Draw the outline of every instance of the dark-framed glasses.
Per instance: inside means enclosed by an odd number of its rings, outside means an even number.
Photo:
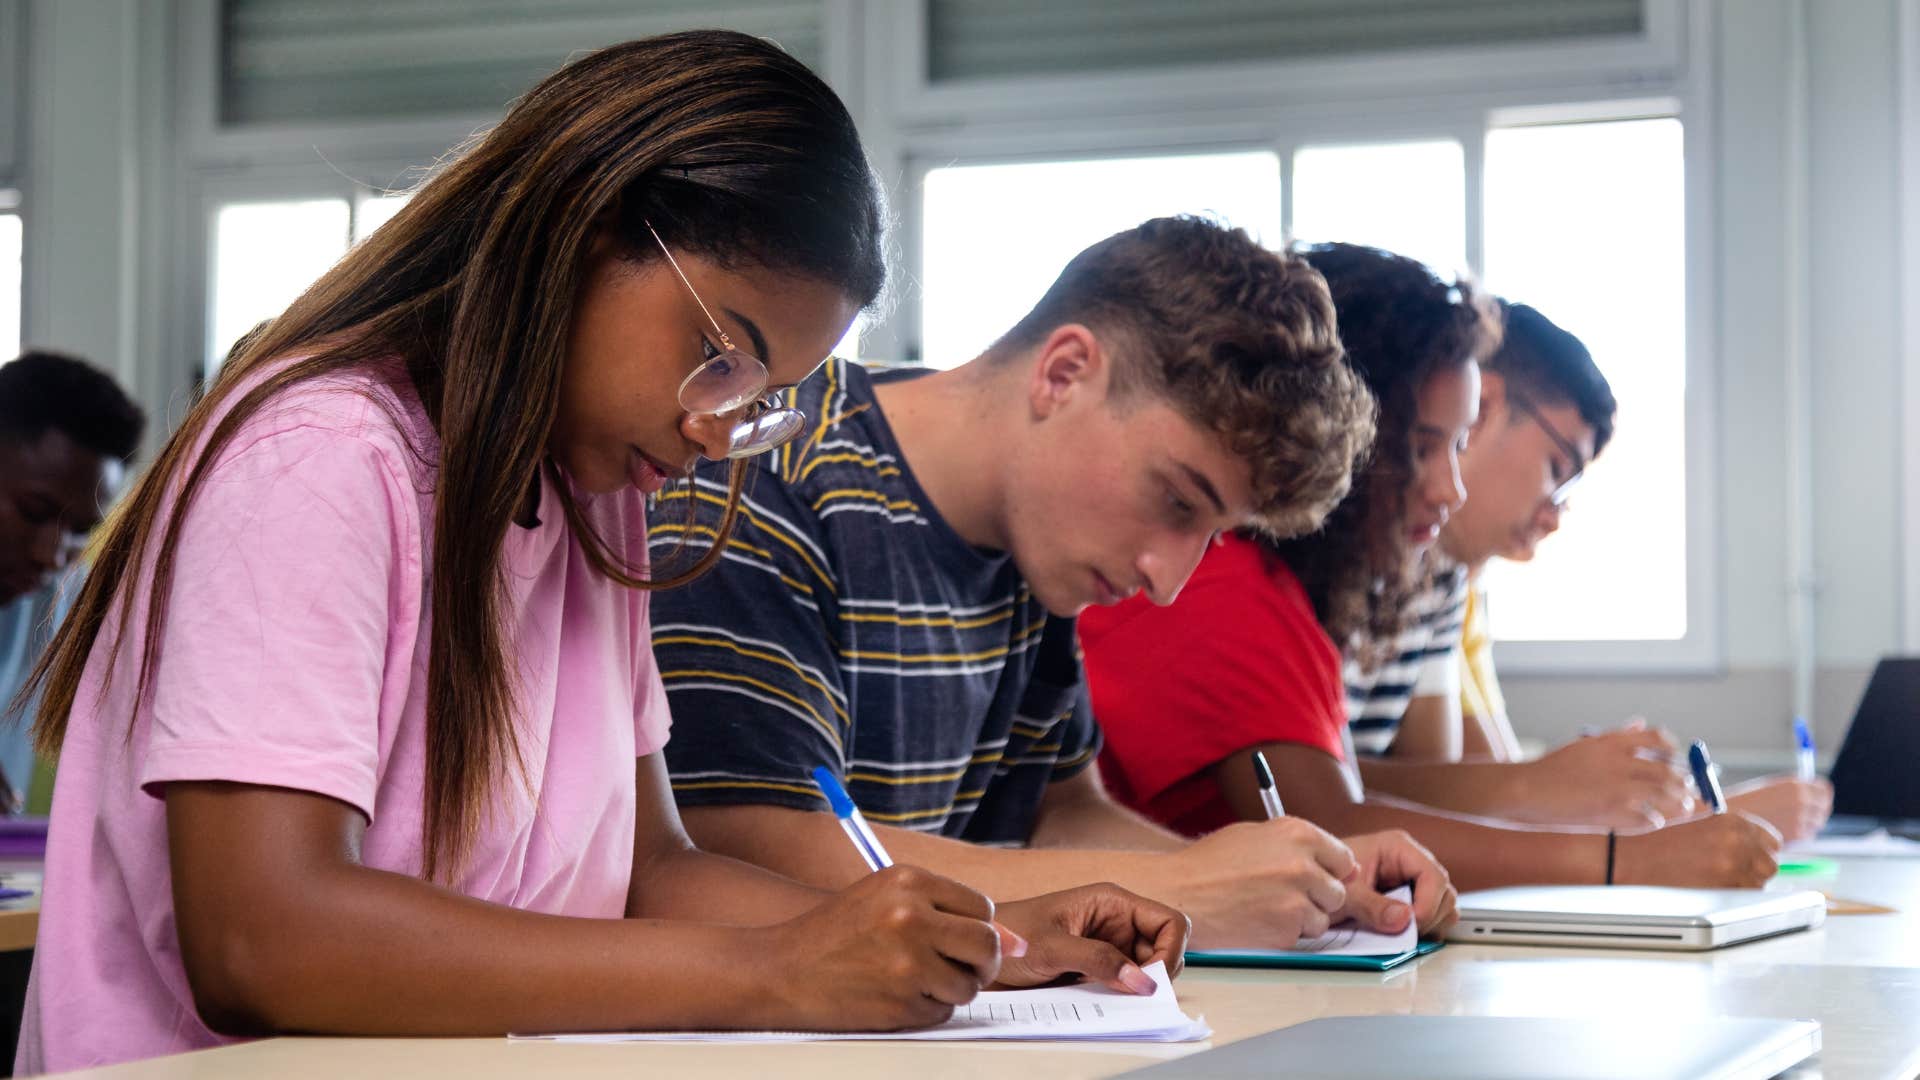
[[[1508,388],[1507,399],[1537,424],[1573,468],[1564,478],[1560,478],[1548,496],[1548,502],[1557,507],[1563,506],[1568,500],[1572,491],[1583,477],[1589,463],[1574,444],[1561,433],[1544,415],[1529,396]]]
[[[762,360],[736,347],[711,312],[651,223],[644,222],[670,266],[710,323],[720,343],[718,353],[683,378],[677,393],[679,404],[689,413],[722,417],[738,412],[730,431],[728,459],[747,458],[777,448],[797,436],[806,423],[804,413],[782,403],[781,392],[767,393],[770,373]]]

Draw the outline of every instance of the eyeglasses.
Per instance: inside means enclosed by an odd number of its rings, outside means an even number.
[[[712,314],[650,222],[644,222],[670,266],[710,322],[720,342],[719,353],[688,374],[680,384],[677,396],[682,407],[692,414],[719,416],[741,412],[730,430],[728,459],[751,457],[783,445],[798,435],[805,423],[804,413],[781,403],[781,391],[765,393],[771,375],[762,360],[737,348]]]
[[[1532,419],[1573,466],[1569,475],[1560,480],[1548,496],[1548,501],[1556,507],[1563,506],[1567,501],[1573,489],[1583,477],[1588,462],[1574,445],[1546,419],[1536,404],[1527,395],[1508,389],[1507,394],[1508,401]]]

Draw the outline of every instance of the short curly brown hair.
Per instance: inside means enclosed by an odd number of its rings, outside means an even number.
[[[1343,360],[1333,301],[1321,276],[1302,258],[1262,247],[1244,231],[1188,215],[1154,219],[1092,245],[1075,257],[1033,309],[989,350],[996,356],[1038,344],[1060,324],[1081,323],[1117,342],[1111,386],[1116,402],[1163,400],[1195,425],[1217,433],[1231,453],[1250,463],[1255,527],[1277,538],[1314,531],[1347,493],[1356,464],[1373,438],[1374,402],[1366,387]]]

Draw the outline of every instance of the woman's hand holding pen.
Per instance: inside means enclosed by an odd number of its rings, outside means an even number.
[[[1817,834],[1832,814],[1833,788],[1827,780],[1816,778],[1804,780],[1789,776],[1772,776],[1754,780],[1727,788],[1729,810],[1745,813],[1770,823],[1787,843],[1809,839]]]
[[[1537,760],[1512,766],[1513,805],[1501,814],[1529,823],[1595,825],[1619,829],[1655,827],[1690,816],[1696,807],[1683,773],[1675,767],[1676,747],[1670,734],[1637,720],[1617,729],[1585,736],[1553,750]]]
[[[1163,960],[1171,976],[1181,969],[1192,922],[1176,909],[1139,896],[1115,885],[1102,883],[1065,890],[998,906],[999,922],[1025,936],[1030,944],[1025,956],[1004,958],[999,982],[1011,987],[1039,985],[1067,974],[1078,974],[1122,992],[1150,995],[1156,987],[1141,967]]]
[[[1701,818],[1638,834],[1619,834],[1614,882],[1706,888],[1758,888],[1777,872],[1776,855],[1782,845],[1779,833],[1761,819],[1736,811]]]
[[[957,882],[914,867],[896,866],[868,875],[796,919],[767,928],[774,940],[767,955],[772,976],[765,984],[774,1015],[754,1014],[751,1023],[798,1030],[893,1030],[939,1024],[997,978],[1002,964],[1002,937],[993,924],[994,904],[985,896]]]

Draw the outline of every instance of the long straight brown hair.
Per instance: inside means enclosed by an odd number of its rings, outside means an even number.
[[[106,677],[133,624],[132,590],[150,568],[147,621],[137,668],[139,698],[148,696],[159,656],[180,528],[207,473],[236,432],[271,399],[303,381],[398,358],[439,437],[430,600],[423,853],[425,877],[451,877],[464,862],[505,770],[519,765],[511,659],[502,619],[500,554],[508,530],[545,463],[574,307],[592,241],[602,233],[632,262],[658,257],[645,220],[670,244],[727,266],[755,266],[825,280],[865,307],[884,285],[884,205],[847,110],[823,82],[772,43],[728,31],[696,31],[629,42],[588,54],[548,77],[438,171],[400,212],[237,349],[105,528],[86,584],[21,695],[45,687],[34,730],[38,750],[53,756],[63,742],[88,660],[108,630]],[[648,580],[593,533],[562,483],[556,485],[569,524],[596,571],[627,588],[666,588],[704,572],[723,552],[745,473],[736,467],[721,538],[691,566],[662,580]]]

